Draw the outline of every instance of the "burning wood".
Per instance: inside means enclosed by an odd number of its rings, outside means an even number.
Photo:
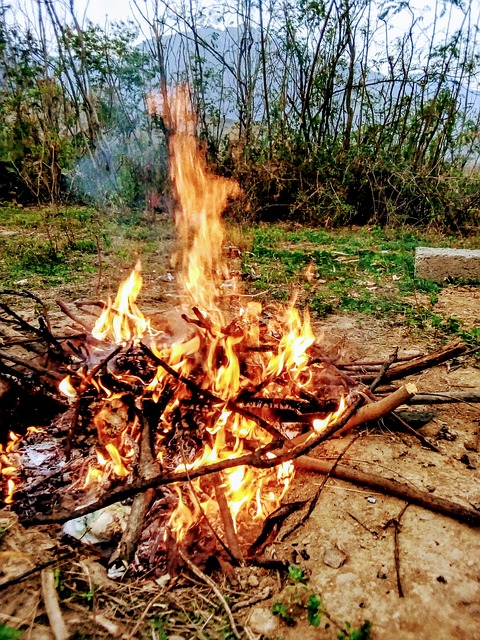
[[[1,350],[2,373],[23,382],[27,371],[39,381],[57,384],[60,392],[71,404],[69,424],[63,426],[63,450],[66,461],[74,450],[83,450],[88,464],[72,459],[69,468],[77,475],[72,492],[75,499],[83,492],[87,506],[70,510],[64,505],[49,504],[50,512],[32,520],[62,522],[135,495],[132,522],[114,558],[130,560],[144,518],[146,531],[155,531],[155,549],[136,563],[144,569],[155,564],[158,553],[167,553],[173,537],[185,550],[194,539],[199,549],[198,529],[222,531],[223,544],[237,562],[243,559],[242,547],[253,541],[266,517],[277,509],[294,475],[293,461],[336,433],[388,413],[416,394],[409,384],[378,402],[363,382],[392,381],[463,352],[464,345],[457,344],[432,358],[424,357],[396,365],[394,356],[383,367],[374,363],[355,363],[337,367],[320,356],[307,312],[302,316],[294,306],[265,311],[258,302],[234,297],[239,288],[222,258],[223,228],[219,217],[228,199],[238,193],[237,183],[210,175],[195,137],[195,124],[185,92],[180,90],[164,113],[174,133],[170,136],[171,174],[179,198],[176,216],[180,245],[177,255],[179,285],[184,294],[183,305],[174,318],[151,319],[136,305],[142,284],[140,262],[120,287],[115,299],[98,305],[102,310],[93,327],[60,301],[61,309],[87,333],[58,338],[53,335],[46,316],[37,329],[5,305],[1,306],[12,324],[46,342],[48,368]],[[0,452],[0,469],[5,485],[4,501],[12,505],[17,476],[22,477],[19,437],[12,433],[8,444]],[[20,341],[12,339],[9,344],[18,348]],[[31,348],[32,342],[22,342],[23,348]],[[365,398],[368,404],[356,411]]]

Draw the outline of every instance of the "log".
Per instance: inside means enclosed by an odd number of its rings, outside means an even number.
[[[471,506],[458,503],[445,498],[428,493],[411,486],[392,479],[388,479],[371,473],[364,472],[345,464],[340,464],[333,469],[334,461],[322,460],[307,456],[301,456],[294,462],[297,468],[326,475],[330,473],[332,477],[377,490],[384,494],[396,497],[416,505],[471,525],[480,526],[480,511]]]
[[[350,419],[346,424],[336,435],[340,436],[356,426],[366,422],[376,420],[388,414],[401,405],[406,403],[416,392],[416,386],[412,383],[408,383],[385,397],[377,401],[362,406]]]

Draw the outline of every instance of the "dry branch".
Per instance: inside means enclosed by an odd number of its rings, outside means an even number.
[[[43,569],[41,576],[42,592],[45,607],[55,640],[68,640],[70,635],[64,622],[59,603],[57,591],[55,585],[55,580],[53,568]]]
[[[71,311],[63,300],[60,299],[56,301],[58,305],[64,314],[72,320],[78,325],[82,327],[87,331],[91,333],[93,327],[87,323],[87,322]]]
[[[332,473],[333,462],[314,458],[308,456],[304,456],[297,459],[296,464],[297,468],[318,473],[325,475],[331,472],[333,477],[377,490],[387,495],[393,496],[460,521],[476,526],[480,526],[480,511],[468,505],[463,505],[418,489],[414,487],[392,479],[388,479],[371,473],[364,472],[347,465],[338,465]]]
[[[439,404],[462,403],[480,403],[480,391],[474,390],[467,391],[447,392],[432,392],[425,394],[416,394],[406,402],[408,404],[418,405],[427,404]]]
[[[0,349],[0,359],[9,361],[24,368],[32,371],[38,375],[42,378],[46,376],[52,378],[56,380],[61,380],[64,376],[56,371],[47,369],[39,365],[33,363],[32,361],[26,362],[21,359],[14,356]]]
[[[113,488],[95,501],[87,505],[71,511],[64,511],[50,515],[38,515],[21,521],[23,526],[30,526],[49,523],[63,523],[75,518],[88,514],[110,505],[130,498],[149,489],[177,482],[184,482],[229,468],[246,465],[258,468],[272,468],[282,463],[296,458],[307,453],[330,437],[344,426],[355,412],[363,398],[359,396],[353,395],[351,403],[340,418],[320,433],[312,432],[300,441],[296,439],[289,441],[288,445],[280,441],[274,441],[253,452],[200,467],[177,472],[165,472],[148,479],[139,479],[126,486],[122,485]],[[268,458],[266,454],[274,452],[274,456]]]
[[[212,481],[214,486],[215,494],[225,532],[225,535],[229,549],[234,558],[241,563],[244,561],[243,555],[237,534],[235,530],[234,523],[223,487],[223,480],[221,472],[212,475]]]
[[[384,379],[389,381],[401,379],[405,377],[443,363],[460,355],[467,351],[468,347],[463,341],[455,341],[436,351],[419,358],[416,358],[407,362],[391,366],[389,370],[385,373]]]

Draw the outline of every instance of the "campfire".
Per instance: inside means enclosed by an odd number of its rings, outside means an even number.
[[[39,446],[53,436],[51,428],[29,429],[23,439],[12,431],[0,454],[4,502],[23,513],[24,523],[66,522],[119,501],[133,498],[128,524],[111,562],[122,574],[135,554],[134,569],[140,572],[162,571],[192,552],[200,565],[217,553],[222,562],[239,563],[256,553],[268,536],[267,523],[272,521],[294,476],[295,463],[310,469],[306,454],[323,441],[354,426],[389,413],[416,394],[413,384],[386,390],[384,396],[373,395],[379,386],[466,351],[465,344],[454,344],[429,357],[399,359],[397,352],[385,363],[345,363],[326,355],[321,339],[314,337],[308,311],[300,312],[293,302],[286,306],[260,304],[254,296],[247,296],[229,270],[223,246],[224,233],[221,216],[229,200],[240,193],[236,182],[210,174],[195,134],[196,124],[185,89],[178,89],[166,105],[152,97],[150,109],[161,114],[169,126],[170,172],[177,199],[175,218],[179,242],[174,258],[182,306],[165,314],[146,314],[137,303],[142,286],[141,266],[138,262],[112,301],[93,303],[102,309],[93,326],[83,317],[74,314],[64,302],[59,304],[83,333],[54,337],[45,315],[36,328],[3,303],[2,308],[13,324],[47,345],[46,354],[29,361],[1,351],[2,373],[20,382],[33,378],[36,389],[40,379],[46,396],[63,397],[64,409],[54,423],[59,448],[49,461],[49,473],[26,483],[25,450],[32,442]],[[35,489],[42,487],[40,502]]]

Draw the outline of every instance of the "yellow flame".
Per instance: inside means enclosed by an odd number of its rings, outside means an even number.
[[[73,386],[71,382],[71,377],[72,376],[68,375],[60,382],[59,387],[60,392],[66,396],[73,399],[77,397],[77,391]]]
[[[114,302],[109,298],[106,307],[96,322],[91,335],[101,341],[108,341],[122,344],[134,340],[141,340],[149,328],[149,323],[136,304],[136,300],[142,286],[141,263],[139,260],[130,275],[120,286]]]
[[[119,477],[125,477],[129,475],[129,471],[124,464],[121,456],[117,449],[113,443],[106,443],[105,447],[109,454],[113,463],[114,473]]]
[[[196,138],[197,125],[186,87],[179,87],[157,101],[153,95],[148,100],[150,111],[161,113],[172,132],[169,138],[171,175],[178,201],[175,217],[179,239],[177,258],[177,278],[186,302],[196,312],[188,331],[174,344],[159,343],[158,336],[136,304],[142,283],[140,262],[120,286],[114,301],[109,299],[91,334],[99,341],[120,344],[147,339],[150,350],[183,377],[194,377],[199,387],[215,393],[219,399],[205,415],[205,442],[192,462],[176,466],[178,470],[192,469],[238,456],[271,442],[273,437],[252,419],[232,410],[228,402],[237,398],[242,389],[258,385],[261,394],[299,399],[302,387],[315,394],[314,379],[309,368],[309,349],[315,340],[308,311],[301,316],[293,303],[276,316],[266,321],[259,301],[250,301],[232,314],[227,311],[222,286],[230,275],[222,253],[224,231],[221,214],[229,199],[237,196],[241,190],[235,181],[215,176],[208,171],[205,155]],[[293,477],[294,465],[287,462],[270,469],[255,469],[246,465],[223,472],[224,490],[236,529],[251,521],[263,519],[278,506]],[[98,482],[111,471],[121,478],[128,475],[137,451],[138,424],[129,422],[128,409],[121,395],[108,391],[100,379],[88,380],[106,400],[94,419],[100,443],[105,453],[97,452],[98,465],[89,469],[85,483]],[[148,383],[125,373],[114,377],[143,385],[144,392],[158,402],[167,387],[174,388],[174,395],[163,412],[156,444],[156,459],[168,465],[169,455],[165,455],[161,448],[176,424],[176,414],[191,397],[189,387],[159,366]],[[169,520],[169,527],[179,541],[204,513],[214,520],[219,516],[210,478],[201,477],[194,480],[186,494],[175,484],[178,503]],[[344,412],[343,398],[337,411],[313,422],[313,433],[321,433]],[[59,387],[68,398],[79,396],[68,375]],[[261,343],[266,334],[268,338],[267,350]],[[305,277],[313,278],[313,266]]]

